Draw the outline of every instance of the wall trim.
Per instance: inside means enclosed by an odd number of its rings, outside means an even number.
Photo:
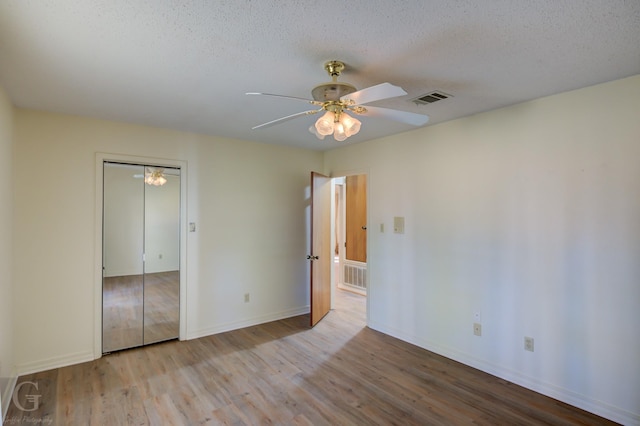
[[[301,315],[309,314],[311,306],[307,305],[303,307],[290,309],[265,315],[254,317],[244,320],[220,324],[216,326],[194,330],[188,333],[187,340],[195,339],[244,328],[293,317]]]
[[[16,367],[19,376],[36,373],[49,370],[68,366],[82,363],[94,360],[93,351],[83,351],[50,358],[22,364],[18,364]]]
[[[626,425],[640,425],[640,413],[633,413],[600,401],[554,385],[549,383],[543,382],[534,377],[517,372],[471,356],[465,353],[427,341],[397,329],[374,322],[369,324],[370,328],[437,354],[526,388],[533,391],[611,420]]]

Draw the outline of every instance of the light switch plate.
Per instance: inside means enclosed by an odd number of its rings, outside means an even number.
[[[404,234],[404,230],[405,224],[404,217],[394,217],[394,233],[399,234]]]

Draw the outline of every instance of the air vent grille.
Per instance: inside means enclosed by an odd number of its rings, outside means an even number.
[[[366,289],[366,266],[362,267],[353,265],[344,265],[344,283],[348,285],[354,286],[362,289]]]
[[[440,91],[435,91],[428,93],[412,100],[415,104],[420,105],[426,105],[452,97],[452,96],[447,94]]]

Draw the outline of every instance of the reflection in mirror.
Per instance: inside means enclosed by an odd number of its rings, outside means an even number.
[[[180,169],[150,169],[161,170],[166,181],[160,185],[144,183],[150,167],[104,162],[103,237],[103,353],[176,338],[179,334],[179,290],[180,282],[179,261]]]
[[[179,334],[179,249],[180,189],[180,181],[179,170],[165,169],[163,173],[166,180],[161,186],[145,185],[145,234],[144,317],[144,344],[177,338]]]
[[[103,353],[141,345],[143,341],[143,267],[142,256],[143,250],[144,186],[141,179],[135,179],[134,175],[143,173],[144,167],[110,163],[104,163],[103,214]]]

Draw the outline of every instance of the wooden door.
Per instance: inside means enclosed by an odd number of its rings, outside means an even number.
[[[331,250],[330,243],[331,209],[330,205],[331,189],[331,178],[312,171],[311,176],[311,249],[308,259],[311,263],[310,288],[310,324],[313,328],[329,311],[331,307]]]
[[[346,244],[346,259],[366,263],[367,259],[366,244],[367,246],[367,222],[366,175],[346,176],[346,218],[345,222]]]

